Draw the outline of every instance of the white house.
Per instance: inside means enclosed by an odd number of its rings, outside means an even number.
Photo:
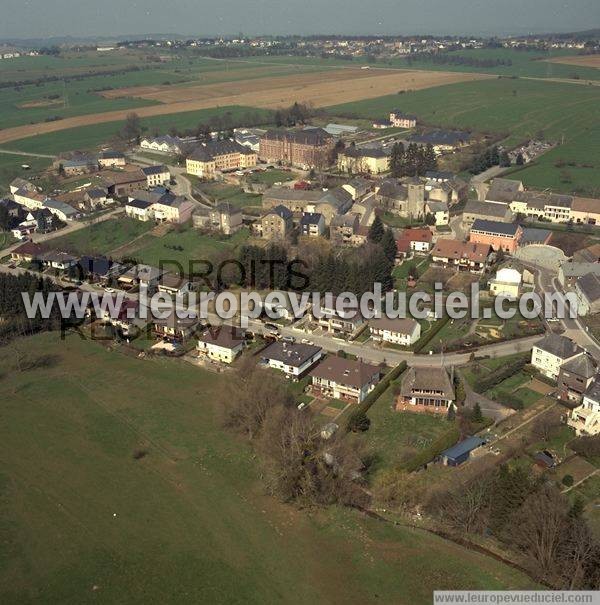
[[[495,296],[503,295],[515,297],[518,297],[522,280],[522,275],[517,269],[506,267],[497,271],[495,278],[489,281],[490,293]]]
[[[199,336],[197,347],[199,354],[204,355],[210,359],[224,363],[230,364],[241,354],[245,345],[245,340],[244,331],[236,327],[223,325],[218,327],[209,328],[204,333]]]
[[[293,344],[280,341],[272,344],[262,351],[261,356],[262,362],[271,368],[279,370],[283,372],[288,376],[297,379],[301,377],[317,363],[322,358],[322,348],[313,345],[293,343]]]
[[[531,364],[544,375],[553,380],[557,380],[561,366],[568,361],[584,354],[584,351],[570,339],[564,336],[550,333],[546,335],[543,339],[534,345],[532,349]]]
[[[409,346],[415,343],[421,337],[421,325],[415,320],[411,318],[397,319],[390,319],[386,317],[381,317],[369,321],[371,336],[374,341],[387,342],[404,346]]]
[[[584,394],[581,405],[573,409],[567,420],[567,424],[575,429],[577,435],[596,435],[600,433],[600,380],[595,380]]]
[[[146,176],[148,188],[165,185],[169,183],[171,177],[169,169],[164,165],[157,165],[153,166],[142,167],[142,171]]]

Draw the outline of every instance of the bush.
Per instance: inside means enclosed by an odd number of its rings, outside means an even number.
[[[570,448],[577,453],[586,458],[592,458],[600,456],[600,433],[599,435],[589,436],[582,436],[575,439],[569,445]]]
[[[512,361],[505,365],[499,367],[492,372],[478,379],[475,383],[474,387],[475,391],[482,393],[499,384],[504,380],[512,376],[523,369],[528,362],[526,356]]]
[[[426,448],[422,450],[415,456],[401,465],[403,469],[409,472],[413,472],[434,459],[443,451],[447,449],[456,443],[461,435],[458,427],[454,426],[450,429],[441,435],[432,443]]]
[[[442,318],[435,322],[434,326],[415,343],[413,350],[416,354],[417,353],[421,352],[442,329],[446,325],[451,317],[447,316]]]
[[[563,475],[562,482],[566,487],[571,487],[574,483],[574,479],[572,475],[568,474],[564,476]]]
[[[348,430],[355,432],[364,432],[368,430],[370,426],[370,420],[366,414],[363,410],[357,410],[353,412],[348,421]]]

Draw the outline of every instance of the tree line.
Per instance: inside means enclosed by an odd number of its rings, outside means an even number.
[[[504,58],[491,58],[485,59],[467,56],[444,53],[434,53],[422,52],[409,55],[406,60],[409,65],[415,62],[429,62],[438,65],[454,65],[467,66],[481,68],[506,67],[512,66],[512,60]]]

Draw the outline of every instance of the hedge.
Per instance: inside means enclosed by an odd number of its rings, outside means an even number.
[[[403,469],[409,472],[415,471],[424,465],[430,462],[435,458],[443,451],[457,443],[460,436],[460,429],[456,426],[454,426],[441,435],[426,448],[421,451],[412,458],[401,465]]]
[[[415,344],[413,348],[414,353],[418,353],[422,351],[429,343],[443,328],[450,320],[450,316],[445,316],[435,322],[434,326],[421,337]]]
[[[475,382],[474,389],[477,392],[482,393],[499,384],[504,380],[512,376],[524,368],[528,361],[526,357],[508,362],[506,366],[501,366],[489,374],[479,379]]]
[[[407,366],[406,360],[402,362],[389,371],[383,378],[361,403],[356,406],[350,415],[346,424],[346,429],[348,432],[349,428],[350,420],[355,416],[361,413],[366,413],[375,402],[387,389],[390,385],[392,381],[396,380],[406,370]]]

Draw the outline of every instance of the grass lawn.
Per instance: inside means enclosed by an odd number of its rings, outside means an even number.
[[[2,249],[11,245],[17,242],[18,240],[9,232],[0,231],[0,249]]]
[[[154,223],[138,221],[127,217],[120,217],[92,224],[85,228],[51,240],[50,244],[54,249],[79,254],[108,254],[113,250],[129,242],[135,238],[145,233],[154,227]]]
[[[485,393],[485,395],[493,399],[501,392],[513,392],[526,383],[530,382],[531,378],[532,377],[522,371],[519,371],[501,382],[497,385]]]
[[[600,540],[600,508],[598,505],[600,502],[600,475],[596,475],[589,478],[569,492],[569,496],[572,502],[579,497],[585,504],[584,514],[596,538]]]
[[[0,153],[0,194],[4,194],[9,192],[9,185],[12,180],[17,177],[21,177],[27,179],[32,177],[38,172],[47,168],[53,161],[49,158],[42,158],[23,156],[11,154]],[[23,164],[30,166],[30,169],[22,169]]]
[[[561,144],[516,174],[528,187],[550,187],[559,191],[577,191],[592,194],[600,188],[600,88],[596,86],[517,79],[502,78],[455,84],[396,95],[391,95],[328,108],[331,115],[381,118],[400,103],[406,112],[416,113],[422,123],[434,126],[467,129],[484,133],[494,133],[504,139],[504,144],[515,145],[524,140],[541,136]]]
[[[387,468],[397,466],[407,458],[430,445],[433,441],[447,430],[451,429],[452,424],[445,420],[445,415],[438,416],[402,411],[395,411],[391,407],[395,399],[391,386],[384,393],[371,407],[367,413],[371,422],[369,430],[363,434],[367,445],[376,455],[374,473]]]
[[[292,180],[295,178],[294,174],[288,171],[273,169],[271,170],[252,173],[250,177],[250,181],[256,183],[262,183],[271,186],[277,182],[284,182]]]
[[[237,207],[243,208],[246,207],[260,207],[262,202],[262,195],[253,193],[246,193],[239,186],[222,183],[203,183],[188,174],[187,178],[198,183],[198,187],[206,194],[212,198],[217,202],[226,201]]]
[[[425,533],[368,519],[353,511],[333,508],[310,515],[265,496],[256,459],[246,442],[223,432],[214,401],[226,378],[174,360],[140,360],[105,350],[97,344],[72,335],[62,342],[56,332],[20,341],[20,347],[53,360],[48,366],[31,371],[5,373],[0,384],[3,420],[0,430],[0,484],[2,488],[2,554],[0,558],[0,599],[5,603],[138,603],[143,600],[164,603],[200,602],[209,603],[431,603],[431,588],[483,589],[532,588],[536,585],[521,573],[497,561]],[[0,349],[2,368],[13,368],[11,349]],[[147,453],[135,460],[135,451]]]
[[[483,359],[479,359],[468,365],[461,368],[461,372],[469,384],[473,386],[478,378],[484,376],[500,367],[501,367],[517,359],[524,358],[530,359],[530,353],[517,353],[512,355]]]
[[[214,235],[205,235],[192,228],[188,228],[181,231],[174,230],[161,237],[148,234],[136,241],[129,247],[119,250],[120,254],[134,257],[141,262],[157,267],[162,262],[167,269],[168,262],[172,261],[181,265],[185,273],[191,272],[190,261],[210,260],[220,251],[234,250],[239,245],[246,241],[248,234],[247,229],[242,229],[230,237],[221,237]],[[173,245],[182,249],[173,249]]]
[[[539,401],[543,395],[537,392],[527,388],[523,387],[516,390],[512,395],[522,402],[524,408],[528,407]]]

